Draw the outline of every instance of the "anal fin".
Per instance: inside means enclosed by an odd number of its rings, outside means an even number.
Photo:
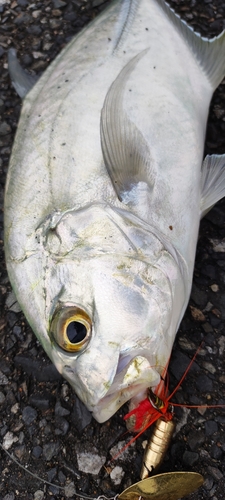
[[[201,217],[204,217],[209,210],[215,205],[215,203],[225,196],[225,154],[223,155],[216,155],[206,156],[203,163],[202,170],[202,184],[201,207]]]

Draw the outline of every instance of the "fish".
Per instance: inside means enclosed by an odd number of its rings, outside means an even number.
[[[8,170],[4,207],[6,265],[14,292],[27,320],[49,357],[99,423],[106,421],[125,403],[130,400],[132,408],[146,398],[149,389],[154,392],[168,363],[175,337],[189,300],[200,220],[225,193],[225,155],[214,155],[203,158],[206,124],[212,94],[225,75],[225,32],[210,40],[203,38],[178,17],[163,0],[115,0],[70,42],[49,66],[37,82],[32,82],[20,68],[13,50],[9,57],[9,70],[14,86],[24,101]]]

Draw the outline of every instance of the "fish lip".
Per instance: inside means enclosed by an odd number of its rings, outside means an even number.
[[[96,420],[100,423],[102,423],[109,419],[121,406],[131,399],[139,394],[143,394],[142,400],[145,396],[147,388],[156,386],[160,380],[160,375],[155,366],[150,364],[147,358],[142,356],[135,356],[129,359],[131,360],[121,369],[121,364],[118,363],[117,371],[110,387],[106,394],[102,397],[94,407],[89,408]],[[127,377],[130,368],[132,369],[135,363],[143,367],[138,377],[134,377],[129,380],[129,376]]]

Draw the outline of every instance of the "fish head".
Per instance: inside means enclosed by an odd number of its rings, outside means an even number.
[[[78,396],[99,422],[107,420],[128,400],[146,392],[147,388],[156,386],[160,380],[160,375],[168,360],[174,338],[171,334],[171,319],[174,314],[171,282],[160,262],[164,262],[164,267],[172,265],[172,258],[158,239],[151,235],[151,241],[128,221],[124,226],[119,215],[112,218],[112,212],[104,207],[93,206],[80,213],[70,211],[64,215],[56,213],[39,226],[33,238],[27,244],[26,255],[15,258],[16,244],[11,245],[11,257],[7,246],[7,259],[10,278],[22,308],[33,330],[58,370],[74,389]],[[151,245],[151,255],[147,255],[146,250]]]
[[[154,290],[155,286],[151,280],[156,279],[156,270],[142,262],[119,256],[105,256],[86,263],[86,276],[80,280],[80,289],[84,289],[83,279],[86,281],[86,291],[82,298],[78,290],[78,283],[70,279],[70,290],[65,286],[58,303],[49,326],[49,338],[52,344],[50,354],[59,371],[70,383],[79,397],[100,423],[109,418],[128,400],[138,393],[143,393],[147,388],[156,386],[160,379],[160,374],[166,363],[170,347],[165,336],[167,318],[169,314],[165,311],[165,290]],[[71,276],[77,266],[74,260],[69,272]],[[71,295],[75,297],[71,303]],[[88,299],[87,288],[90,294]]]

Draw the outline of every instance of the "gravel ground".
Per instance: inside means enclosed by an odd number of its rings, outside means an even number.
[[[40,74],[75,33],[107,5],[100,0],[87,1],[77,0],[49,0],[33,2],[26,0],[0,0],[0,67],[0,168],[1,172],[0,191],[0,309],[0,441],[24,469],[11,460],[4,450],[0,448],[0,467],[1,473],[0,500],[31,500],[77,498],[76,491],[97,497],[102,494],[111,497],[138,480],[143,456],[143,443],[150,435],[150,430],[142,436],[117,459],[113,463],[110,459],[121,442],[129,438],[122,418],[128,407],[122,409],[109,421],[101,425],[94,421],[67,384],[56,372],[26,322],[11,291],[5,267],[3,249],[3,192],[9,157],[21,107],[21,102],[12,87],[8,75],[6,53],[10,45],[17,49],[22,65],[35,74]],[[225,404],[225,375],[224,370],[225,330],[225,225],[224,221],[225,201],[221,200],[201,223],[191,300],[177,336],[170,365],[170,390],[176,386],[185,368],[202,340],[205,342],[192,368],[174,398],[176,402],[196,405],[207,404]],[[204,487],[188,498],[194,500],[224,500],[225,476],[225,409],[195,409],[177,408],[176,413],[177,429],[161,471],[194,471],[202,473],[205,480]],[[223,0],[170,0],[172,7],[198,31],[205,36],[216,36],[225,26],[225,5]],[[215,94],[211,107],[206,143],[206,153],[225,153],[225,80]],[[44,482],[30,475],[28,470],[49,483]]]

